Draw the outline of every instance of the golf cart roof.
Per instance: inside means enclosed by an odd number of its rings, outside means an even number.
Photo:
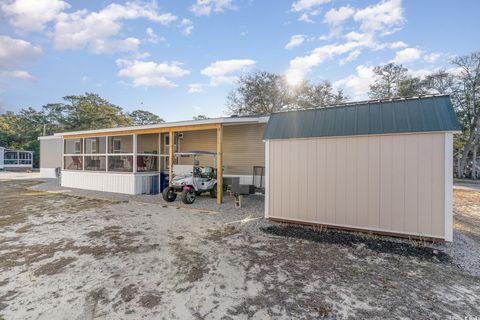
[[[175,156],[187,156],[204,155],[208,155],[215,156],[216,154],[215,152],[205,151],[189,151],[187,152],[181,152],[175,153]]]

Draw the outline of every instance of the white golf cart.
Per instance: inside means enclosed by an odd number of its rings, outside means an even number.
[[[176,153],[175,157],[193,157],[193,166],[186,166],[190,172],[185,172],[185,174],[175,174],[172,181],[168,184],[170,185],[164,189],[162,193],[163,199],[168,202],[173,202],[176,198],[179,191],[181,194],[181,200],[186,204],[191,204],[195,201],[196,197],[204,193],[208,192],[212,198],[216,198],[217,190],[216,169],[209,166],[200,166],[199,162],[196,158],[199,156],[216,156],[216,154],[212,152],[202,151],[190,151],[192,152]]]

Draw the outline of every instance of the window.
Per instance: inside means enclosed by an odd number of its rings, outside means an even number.
[[[106,144],[106,138],[104,137],[88,137],[90,138],[85,138],[85,154],[105,154],[106,152],[106,147],[105,142]]]
[[[19,152],[19,164],[23,164],[27,165],[32,164],[32,154],[28,152]]]
[[[133,154],[133,135],[125,135],[123,136],[112,136],[108,138],[108,144],[109,152],[107,153],[114,153]]]
[[[65,156],[64,159],[64,169],[69,170],[82,170],[83,168],[83,157],[81,156]]]
[[[137,135],[137,152],[140,154],[158,154],[159,152],[159,134],[139,134],[141,135]]]
[[[122,149],[121,151],[121,140],[117,139],[113,139],[113,153],[121,153]]]
[[[75,141],[74,153],[76,154],[80,154],[81,152],[81,142],[79,141]]]
[[[77,138],[79,139],[65,139],[64,142],[64,154],[82,154],[83,152],[83,139],[81,138]]]
[[[94,171],[105,171],[106,169],[106,156],[85,156],[85,170]]]
[[[142,172],[157,171],[159,170],[158,165],[158,156],[154,156],[138,155],[137,158],[137,172]]]
[[[123,172],[133,172],[133,156],[109,156],[108,161],[108,170],[110,171]]]

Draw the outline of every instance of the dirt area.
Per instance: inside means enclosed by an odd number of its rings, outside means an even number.
[[[475,276],[476,260],[468,261],[458,255],[459,246],[452,245],[435,245],[357,234],[271,224],[265,221],[255,212],[216,212],[165,207],[160,204],[129,200],[95,199],[31,189],[38,181],[14,180],[0,182],[0,319],[271,319],[407,318],[426,319],[446,318],[461,319],[478,317],[480,313],[480,277]],[[455,190],[455,219],[456,237],[478,249],[480,243],[480,190]]]

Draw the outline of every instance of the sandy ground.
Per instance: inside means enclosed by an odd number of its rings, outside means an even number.
[[[9,180],[30,179],[36,179],[40,178],[40,173],[37,171],[30,172],[22,171],[17,171],[19,172],[13,171],[0,171],[0,180]]]
[[[402,318],[428,319],[443,318],[464,319],[480,316],[480,278],[464,270],[448,252],[448,246],[425,247],[421,244],[353,234],[270,225],[256,214],[245,211],[214,213],[207,211],[165,207],[159,204],[131,200],[95,199],[30,189],[39,181],[13,180],[0,182],[0,318],[9,319],[239,319]],[[458,234],[471,240],[477,247],[480,242],[479,190],[455,190],[455,225]]]

